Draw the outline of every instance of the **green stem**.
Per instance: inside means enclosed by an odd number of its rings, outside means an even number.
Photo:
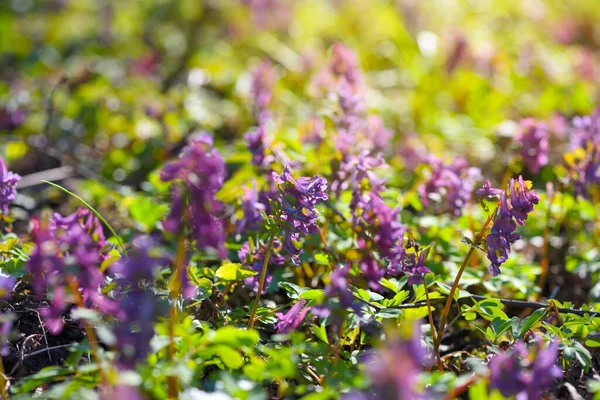
[[[261,272],[258,290],[248,324],[248,330],[252,329],[254,325],[255,319],[256,314],[261,294],[263,290],[266,277],[267,268],[275,237],[275,235],[271,234],[268,244]]]
[[[437,334],[437,339],[434,344],[433,354],[434,358],[439,360],[439,349],[443,337],[443,333],[454,296],[463,273],[475,249],[475,248],[471,246],[461,265],[454,281],[449,294],[442,314],[439,328]],[[480,242],[484,235],[496,212],[492,212],[488,217],[484,225],[473,241],[476,244]]]
[[[171,292],[172,302],[169,313],[168,323],[169,341],[168,352],[171,363],[174,363],[176,350],[175,345],[175,328],[179,321],[179,313],[177,307],[177,302],[181,292],[181,280],[180,280],[183,268],[185,268],[185,235],[181,232],[180,232],[177,245],[177,251],[174,268],[174,274],[171,283]],[[177,398],[179,384],[176,376],[170,375],[167,377],[168,395],[169,400]]]

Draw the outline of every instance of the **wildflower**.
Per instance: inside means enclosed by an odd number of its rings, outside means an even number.
[[[242,219],[237,222],[237,232],[240,233],[247,230],[252,231],[258,229],[263,219],[261,213],[266,212],[266,205],[259,201],[259,195],[255,181],[251,189],[244,187],[244,195],[241,201],[242,202],[241,206],[243,213]]]
[[[398,335],[387,338],[384,346],[380,348],[371,356],[366,369],[372,383],[372,387],[369,391],[375,398],[398,399],[409,399],[424,398],[423,394],[418,388],[418,381],[427,353],[421,343],[421,330],[419,324],[415,324],[409,328],[404,326],[404,331]]]
[[[524,225],[524,220],[526,220],[529,213],[533,212],[534,206],[539,203],[539,198],[535,192],[530,190],[527,184],[520,175],[517,182],[511,178],[509,185],[511,205],[511,214],[520,225]]]
[[[418,258],[414,252],[402,259],[401,269],[404,274],[408,276],[408,280],[407,282],[409,286],[416,284],[422,283],[423,279],[426,274],[431,272],[431,270],[425,266],[425,261],[426,251],[421,251]]]
[[[254,291],[258,291],[260,274],[266,253],[267,246],[262,240],[257,245],[253,247],[253,252],[250,252],[250,242],[245,242],[237,253],[240,260],[244,265],[257,272],[259,274],[245,279],[245,284],[253,288]],[[283,266],[285,262],[285,258],[277,251],[281,248],[281,243],[278,239],[274,239],[272,251],[269,258],[268,267],[274,268]],[[272,280],[272,276],[267,269],[263,291],[264,294]]]
[[[549,147],[549,140],[547,127],[545,123],[536,121],[532,118],[527,118],[520,121],[520,130],[515,138],[521,146],[521,155],[524,163],[532,173],[538,173],[542,167],[548,163]]]
[[[330,61],[328,65],[320,74],[317,79],[317,87],[324,88],[329,90],[336,85],[343,79],[354,89],[361,89],[363,84],[363,79],[359,64],[358,59],[352,50],[340,42],[335,42],[332,48],[332,53]]]
[[[34,290],[40,297],[52,292],[52,299],[49,306],[40,310],[50,331],[56,335],[63,329],[62,315],[68,304],[77,302],[71,298],[81,296],[86,307],[95,308],[106,313],[116,315],[120,312],[117,303],[102,294],[100,290],[104,283],[104,275],[99,267],[105,259],[110,248],[106,242],[98,219],[88,209],[79,209],[73,214],[66,217],[56,213],[49,223],[33,220],[31,236],[35,245],[25,267],[31,275]],[[73,290],[71,283],[75,279],[79,293],[71,293],[68,297],[67,290]]]
[[[222,187],[225,174],[225,167],[221,156],[218,151],[212,148],[212,139],[206,135],[201,135],[192,139],[189,144],[183,150],[179,160],[168,163],[161,172],[161,180],[166,181],[180,180],[184,182],[187,193],[177,186],[173,187],[173,201],[170,214],[165,222],[165,228],[172,232],[180,229],[180,222],[186,212],[196,243],[196,247],[200,250],[211,248],[217,251],[220,256],[224,257],[226,253],[224,245],[225,235],[221,221],[217,216],[223,206],[215,197],[216,192]]]
[[[274,156],[266,154],[266,148],[268,145],[266,137],[265,126],[264,124],[260,124],[256,129],[248,132],[244,136],[248,148],[252,154],[252,163],[262,169],[268,169],[274,161]]]
[[[334,311],[334,324],[338,326],[341,321],[341,315],[347,308],[351,308],[355,313],[360,314],[360,306],[354,301],[354,297],[350,288],[349,280],[350,278],[350,268],[348,264],[343,266],[338,266],[330,273],[329,282],[325,287],[324,296],[327,302],[313,308],[313,314],[321,318],[325,318],[331,315],[331,312]]]
[[[572,126],[569,133],[570,141],[570,149],[574,150],[578,148],[586,149],[589,144],[596,145],[600,144],[600,109],[596,109],[590,116],[576,116],[572,121]]]
[[[154,335],[153,325],[156,319],[158,307],[157,298],[150,286],[154,281],[154,275],[158,268],[169,260],[156,247],[154,242],[150,237],[142,236],[134,240],[134,246],[127,256],[111,266],[111,271],[117,275],[116,282],[121,294],[118,300],[122,316],[115,327],[116,345],[119,351],[120,357],[118,361],[121,368],[133,368],[136,362],[143,359],[148,355],[150,348],[150,341]]]
[[[511,179],[509,183],[508,194],[503,190],[500,197],[500,203],[497,214],[492,225],[491,232],[486,238],[488,249],[487,257],[491,263],[488,268],[489,271],[494,277],[500,273],[500,266],[507,260],[511,250],[511,245],[515,243],[521,236],[515,232],[517,224],[523,225],[529,213],[533,211],[534,205],[538,204],[539,198],[535,192],[528,187],[528,183],[523,180],[522,176],[519,176],[518,181]],[[477,192],[482,194],[495,193],[499,189],[492,189],[486,181],[483,188]]]
[[[305,299],[300,299],[286,314],[280,313],[275,314],[278,320],[278,321],[275,327],[278,333],[287,333],[298,328],[299,325],[301,324],[310,308],[311,307],[305,307],[306,303]]]
[[[431,169],[431,174],[427,182],[419,187],[418,191],[425,206],[429,204],[430,198],[435,197],[443,199],[443,203],[439,203],[442,211],[451,213],[456,216],[460,216],[464,207],[468,204],[476,183],[481,177],[479,168],[469,168],[465,159],[459,158],[450,164],[447,164],[442,160],[432,156],[428,158]]]
[[[280,189],[277,199],[281,207],[281,219],[284,225],[285,240],[284,238],[283,248],[291,254],[292,261],[296,264],[299,264],[299,255],[303,251],[295,247],[294,242],[298,241],[300,232],[304,235],[317,232],[316,220],[318,216],[318,212],[315,207],[319,201],[328,199],[328,195],[325,191],[327,188],[327,181],[323,178],[316,176],[312,179],[308,177],[293,178],[289,166],[286,166],[281,176],[273,173],[273,179]]]
[[[505,351],[494,356],[489,363],[489,384],[490,390],[498,389],[505,397],[515,396],[520,399],[539,399],[544,391],[550,388],[554,381],[562,376],[562,371],[556,364],[558,353],[558,346],[556,341],[544,346],[543,341],[537,340],[532,350],[528,349],[522,342],[518,342],[512,349]]]
[[[0,299],[3,299],[8,297],[12,291],[15,285],[15,280],[12,276],[6,275],[0,272]]]
[[[482,187],[482,188],[476,190],[476,192],[477,196],[485,198],[488,197],[495,197],[503,192],[501,189],[492,188],[490,180],[486,180]]]
[[[276,78],[274,69],[270,61],[264,59],[252,73],[251,80],[251,92],[258,114],[258,121],[263,122],[270,117],[270,114],[268,108],[271,102],[273,94],[273,88]]]
[[[16,188],[17,184],[21,179],[20,175],[19,175],[7,170],[6,166],[2,158],[0,158],[0,212],[3,214],[9,214],[9,205],[15,198],[17,193]]]

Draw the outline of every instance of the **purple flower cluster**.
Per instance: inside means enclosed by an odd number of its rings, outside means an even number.
[[[596,146],[600,144],[600,108],[588,116],[578,116],[573,118],[570,131],[569,129],[570,147],[572,151],[578,148],[586,149],[590,144]]]
[[[306,303],[305,299],[300,299],[286,314],[280,313],[275,314],[278,320],[277,325],[276,323],[275,328],[279,334],[280,333],[284,334],[297,329],[304,319],[308,311],[310,311],[311,307],[305,307]]]
[[[196,247],[200,250],[211,248],[217,251],[220,257],[224,257],[226,253],[224,244],[225,236],[223,225],[218,216],[223,206],[215,197],[216,192],[222,187],[226,172],[222,157],[216,149],[212,148],[213,142],[209,136],[202,134],[191,139],[189,145],[184,148],[178,160],[169,163],[161,170],[161,180],[166,182],[180,180],[184,182],[184,186],[174,185],[171,212],[164,223],[165,229],[171,232],[177,232],[181,230],[181,223],[188,220],[196,243]]]
[[[74,280],[80,293],[69,293],[76,297],[81,295],[85,306],[89,308],[95,308],[104,313],[117,315],[119,311],[118,304],[101,293],[100,289],[104,284],[104,275],[101,271],[100,266],[107,256],[110,245],[106,242],[99,220],[87,209],[80,208],[77,212],[66,217],[56,213],[49,223],[33,220],[32,238],[35,246],[25,266],[32,277],[32,282],[35,293],[41,297],[52,291],[52,300],[49,306],[40,310],[50,332],[56,334],[62,330],[63,324],[62,316],[69,303],[77,303],[67,297],[67,291],[72,289],[71,281]]]
[[[332,54],[328,65],[318,76],[316,82],[316,87],[329,91],[336,87],[341,81],[345,81],[352,89],[362,89],[363,83],[363,78],[358,59],[352,50],[340,42],[335,42],[332,48]]]
[[[572,126],[570,130],[570,135],[571,149],[574,150],[567,159],[567,164],[570,180],[573,184],[578,195],[584,198],[592,198],[594,189],[595,191],[600,184],[600,108],[589,116],[575,117],[572,122]]]
[[[368,234],[368,238],[361,235],[358,239],[358,246],[368,252],[371,247],[390,263],[388,269],[380,268],[373,256],[369,254],[361,260],[360,268],[371,287],[376,288],[380,279],[384,276],[386,272],[396,275],[401,272],[410,272],[404,265],[406,253],[404,246],[404,235],[407,229],[399,220],[399,208],[390,208],[377,193],[372,192],[361,197],[357,204],[356,210],[358,210],[353,219],[355,225],[361,227],[362,231]]]
[[[244,265],[257,272],[259,274],[245,279],[245,284],[251,287],[254,292],[258,291],[260,274],[266,254],[267,246],[262,240],[257,245],[253,246],[253,251],[251,252],[249,241],[244,243],[238,252],[238,256],[240,260]],[[280,254],[278,250],[281,249],[281,243],[278,239],[274,239],[272,251],[269,258],[268,267],[274,268],[283,266],[285,262],[285,258]],[[272,280],[272,276],[267,269],[263,293],[265,293]]]
[[[118,361],[120,368],[131,369],[135,366],[136,362],[145,359],[150,350],[150,341],[154,335],[153,325],[158,314],[157,298],[152,288],[154,281],[154,275],[158,268],[168,262],[168,258],[156,247],[156,243],[149,236],[143,236],[135,239],[127,257],[123,258],[111,266],[111,271],[117,275],[116,281],[118,286],[120,295],[118,299],[120,312],[120,319],[115,328],[116,344],[120,357]]]
[[[300,177],[296,179],[292,176],[290,167],[286,166],[281,176],[273,172],[273,179],[280,189],[277,195],[277,200],[281,208],[281,213],[280,218],[283,223],[283,228],[285,236],[283,248],[291,254],[292,261],[296,264],[299,264],[299,255],[303,252],[293,243],[298,241],[301,233],[305,235],[317,232],[316,220],[319,214],[315,207],[318,202],[323,200],[327,200],[328,196],[326,192],[327,186],[327,181],[323,178],[316,176],[314,178],[306,177]]]
[[[7,169],[3,159],[0,157],[0,213],[8,215],[9,211],[9,205],[15,198],[17,193],[16,191],[16,187],[21,178],[19,175],[9,171]]]
[[[261,169],[265,170],[269,168],[275,160],[273,155],[267,153],[267,147],[270,145],[266,136],[265,124],[260,124],[257,128],[246,133],[244,136],[247,146],[252,155],[252,163]]]
[[[377,350],[370,358],[367,369],[372,385],[369,391],[369,398],[394,399],[416,399],[425,398],[424,394],[418,388],[418,380],[419,374],[422,370],[427,353],[421,342],[421,330],[419,324],[415,324],[409,332],[403,332],[395,337],[390,337],[385,341],[385,345]]]
[[[486,238],[488,249],[487,257],[491,263],[488,268],[489,272],[494,276],[498,275],[501,272],[500,267],[507,259],[511,251],[511,245],[515,243],[521,236],[515,232],[517,224],[523,225],[529,213],[533,211],[535,205],[540,201],[535,191],[529,189],[528,182],[524,181],[521,175],[517,180],[511,179],[509,183],[508,192],[498,189],[492,188],[490,182],[486,181],[483,188],[478,190],[477,194],[483,197],[497,196],[500,195],[500,205],[492,226],[491,232]]]
[[[263,60],[256,69],[252,72],[251,81],[251,92],[258,115],[257,121],[258,120],[260,124],[270,117],[269,107],[273,96],[273,89],[276,79],[275,71],[271,62],[267,60]]]
[[[489,367],[490,374],[489,379],[489,390],[497,389],[506,397],[516,396],[517,399],[539,399],[544,391],[550,388],[556,379],[560,378],[563,374],[561,368],[556,365],[558,354],[558,346],[556,342],[544,345],[542,340],[537,340],[532,350],[528,348],[520,341],[509,350],[496,355],[490,360]]]
[[[328,301],[313,308],[313,314],[321,318],[328,318],[334,310],[334,317],[333,324],[340,325],[342,316],[346,309],[351,308],[357,314],[361,314],[360,305],[354,301],[354,297],[350,288],[350,265],[338,266],[330,273],[329,282],[325,287],[324,294],[324,298]]]
[[[429,205],[429,200],[434,197],[439,198],[440,202],[441,212],[448,212],[456,216],[461,216],[463,208],[467,205],[470,200],[475,187],[476,182],[481,179],[481,174],[479,169],[473,167],[469,168],[467,161],[463,158],[458,158],[449,164],[434,156],[430,156],[428,162],[431,168],[431,174],[427,182],[419,187],[418,191],[425,206]]]
[[[515,138],[515,139],[521,146],[521,156],[525,164],[531,173],[538,173],[543,166],[547,165],[549,152],[549,143],[548,130],[546,124],[542,122],[538,122],[532,118],[527,118],[520,121],[520,129]]]

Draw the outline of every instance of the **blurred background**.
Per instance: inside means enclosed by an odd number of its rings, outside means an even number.
[[[560,136],[566,119],[593,111],[598,95],[598,46],[600,42],[600,8],[595,0],[561,1],[526,0],[512,3],[500,0],[337,0],[77,0],[4,0],[0,6],[0,150],[15,172],[25,175],[71,166],[75,174],[110,187],[116,185],[144,190],[148,173],[177,153],[190,133],[202,130],[211,131],[232,162],[242,136],[255,122],[250,91],[250,72],[266,59],[274,65],[277,80],[272,105],[276,119],[276,137],[293,142],[305,133],[308,120],[326,109],[311,84],[330,56],[332,44],[339,40],[356,52],[366,78],[368,112],[381,116],[385,127],[394,133],[386,155],[399,155],[411,140],[438,154],[463,154],[476,164],[509,164],[503,137],[510,137],[521,118],[531,116],[551,122],[551,130]]]

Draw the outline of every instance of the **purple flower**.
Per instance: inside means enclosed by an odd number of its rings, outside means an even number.
[[[491,184],[490,180],[486,180],[482,187],[482,188],[476,190],[476,192],[477,196],[486,198],[487,197],[495,197],[499,195],[503,192],[501,189],[493,188]]]
[[[156,296],[151,286],[154,282],[155,273],[161,265],[168,263],[168,257],[157,247],[155,242],[148,236],[142,236],[135,239],[133,248],[129,251],[128,256],[120,260],[111,267],[111,271],[117,275],[116,283],[120,294],[118,300],[121,313],[121,317],[115,327],[115,335],[117,339],[116,346],[119,351],[118,367],[130,369],[134,367],[137,362],[147,357],[150,349],[150,341],[154,335],[154,330],[153,326],[157,317],[158,304]]]
[[[262,29],[283,29],[288,27],[289,25],[292,14],[292,9],[288,1],[282,0],[241,0],[241,2],[251,8],[253,19],[257,28]]]
[[[237,221],[237,232],[240,233],[247,231],[254,231],[259,228],[263,220],[261,213],[265,213],[267,209],[266,205],[259,200],[259,195],[255,181],[251,189],[244,187],[244,195],[241,201],[241,207],[243,212],[243,216],[241,220]]]
[[[11,293],[15,285],[15,279],[11,276],[0,273],[0,299],[4,299],[10,296]]]
[[[278,321],[275,327],[278,333],[287,333],[293,330],[296,330],[305,318],[306,314],[310,309],[310,307],[305,307],[306,302],[304,299],[300,299],[286,314],[278,313],[275,314],[278,320]]]
[[[534,205],[539,203],[539,198],[535,192],[529,189],[528,184],[519,176],[518,181],[511,179],[509,183],[509,195],[503,190],[500,199],[500,205],[492,226],[491,232],[486,238],[488,249],[487,257],[491,263],[488,268],[489,272],[494,276],[498,275],[501,272],[500,267],[507,259],[511,251],[511,245],[515,243],[521,236],[515,232],[518,223],[523,226],[529,213],[533,211]]]
[[[199,135],[191,140],[189,145],[184,148],[178,160],[166,164],[161,171],[161,179],[165,181],[182,180],[185,184],[185,191],[175,185],[173,191],[173,202],[170,214],[165,222],[165,228],[170,231],[179,231],[181,218],[188,220],[198,249],[212,248],[218,252],[219,256],[224,257],[226,253],[224,244],[225,236],[222,221],[217,217],[223,206],[215,197],[216,192],[222,187],[225,175],[225,168],[223,160],[218,151],[212,148],[212,139],[206,135]]]
[[[425,251],[421,251],[418,258],[414,252],[405,257],[402,261],[401,267],[404,274],[408,276],[408,285],[411,286],[415,284],[423,283],[423,279],[426,274],[431,272],[431,270],[425,266],[425,257],[426,253]]]
[[[425,206],[429,205],[430,197],[438,197],[443,199],[439,205],[441,212],[449,212],[456,216],[462,215],[462,209],[469,203],[476,182],[481,179],[480,170],[477,168],[469,168],[466,160],[460,157],[450,164],[445,164],[442,160],[430,155],[429,162],[431,169],[431,174],[427,182],[419,187],[418,191]]]
[[[264,124],[260,124],[256,129],[248,132],[244,136],[248,148],[252,154],[252,163],[262,169],[268,169],[274,161],[274,156],[266,154],[266,148],[268,145],[266,137],[265,126]]]
[[[294,243],[298,241],[300,233],[305,235],[317,232],[316,220],[318,216],[318,212],[315,207],[319,201],[329,199],[326,192],[327,186],[327,181],[323,178],[316,176],[312,179],[308,177],[300,177],[296,180],[292,175],[288,165],[280,176],[273,172],[273,179],[280,189],[277,199],[281,207],[281,219],[285,236],[283,248],[291,254],[292,261],[296,264],[299,264],[299,255],[303,251],[297,248]]]
[[[514,139],[521,145],[521,155],[524,163],[532,173],[538,173],[542,167],[548,163],[549,147],[549,138],[546,124],[542,122],[538,122],[532,118],[527,118],[520,121],[520,130]]]
[[[360,305],[356,303],[349,284],[350,274],[350,268],[348,264],[344,266],[337,266],[331,273],[329,279],[329,284],[325,285],[324,296],[327,302],[313,308],[313,314],[321,318],[327,318],[334,310],[334,324],[338,325],[341,321],[340,314],[344,314],[347,308],[351,308],[355,313],[360,314]]]
[[[537,205],[539,201],[539,197],[534,191],[529,189],[527,183],[523,180],[522,176],[519,176],[518,181],[511,179],[509,185],[510,190],[511,214],[520,225],[524,225],[524,222],[527,218],[528,214],[532,212],[534,208],[534,205]]]
[[[266,253],[267,246],[263,241],[259,241],[258,245],[255,245],[251,254],[250,249],[250,242],[245,242],[237,253],[241,263],[258,273],[257,275],[245,279],[245,284],[252,287],[255,292],[258,291],[260,274]],[[281,243],[278,239],[274,239],[272,251],[269,258],[268,267],[273,268],[282,267],[285,262],[285,258],[280,254],[278,250],[281,249]],[[267,269],[263,293],[266,293],[268,287],[272,280],[272,276]]]
[[[9,205],[15,198],[17,193],[16,188],[17,184],[21,179],[20,175],[14,173],[7,170],[4,160],[0,157],[0,212],[7,215],[9,212]]]
[[[556,364],[558,353],[558,346],[555,341],[545,346],[542,340],[537,340],[532,350],[527,348],[521,341],[509,350],[495,355],[489,363],[489,384],[490,390],[497,389],[506,397],[513,397],[531,399],[539,399],[544,391],[550,388],[556,379],[562,377],[562,371]]]
[[[371,357],[367,366],[367,371],[372,383],[370,391],[375,398],[390,399],[416,399],[425,397],[417,388],[419,374],[422,370],[427,353],[421,343],[421,330],[419,324],[414,324],[410,330],[405,329],[400,335],[387,338],[383,347],[379,348]]]
[[[118,304],[101,293],[105,278],[100,266],[105,259],[110,248],[105,239],[99,221],[88,209],[81,209],[66,218],[56,213],[49,223],[33,219],[31,236],[35,245],[25,266],[32,278],[33,288],[37,295],[42,296],[52,292],[52,300],[48,306],[39,310],[51,332],[55,334],[59,333],[63,326],[62,315],[69,304],[74,302],[71,297],[81,296],[86,307],[97,309],[102,312],[115,315],[119,314]],[[72,291],[71,283],[74,279],[77,284],[79,293],[71,293],[68,298],[66,290]]]
[[[362,89],[363,83],[363,79],[359,64],[358,59],[352,50],[340,42],[335,42],[332,48],[332,53],[329,64],[320,74],[317,78],[316,85],[317,87],[326,89],[328,91],[335,87],[343,78],[353,89]]]
[[[273,93],[273,89],[276,79],[275,72],[270,61],[264,59],[252,73],[251,80],[251,93],[253,97],[258,114],[258,120],[260,124],[270,117],[270,113],[268,109],[272,99]]]
[[[571,150],[579,148],[586,149],[589,144],[596,145],[600,144],[600,109],[596,109],[590,116],[577,116],[572,121],[572,126],[569,133]]]
[[[360,267],[371,287],[375,289],[379,280],[386,272],[392,275],[397,275],[401,273],[405,273],[411,276],[415,275],[417,280],[421,272],[418,271],[428,270],[423,266],[417,266],[405,259],[406,253],[404,246],[404,236],[407,229],[399,220],[399,209],[389,207],[377,193],[372,192],[361,197],[353,210],[353,223],[364,233],[359,236],[358,244],[366,253],[374,249],[378,254],[389,262],[388,269],[376,268],[377,264],[371,255],[367,255],[360,263]]]

